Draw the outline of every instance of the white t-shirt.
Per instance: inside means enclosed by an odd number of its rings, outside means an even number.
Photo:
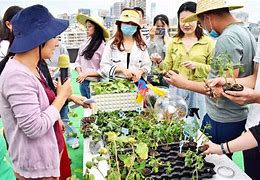
[[[260,104],[258,103],[254,103],[250,105],[249,111],[245,128],[248,130],[251,127],[258,125],[260,121]],[[254,62],[256,63],[260,63],[260,37],[259,35],[258,41],[256,54],[254,58]],[[255,90],[260,91],[260,71],[258,68],[258,72],[255,86]]]
[[[0,61],[2,61],[2,60],[7,54],[7,53],[9,46],[9,41],[7,40],[2,40],[0,43]]]

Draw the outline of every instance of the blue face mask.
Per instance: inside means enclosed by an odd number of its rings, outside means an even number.
[[[123,33],[123,35],[128,36],[132,36],[137,30],[137,26],[126,24],[121,24],[121,30]]]
[[[219,36],[219,35],[216,31],[212,29],[213,30],[209,32],[209,36],[211,36],[213,38],[218,38]]]
[[[209,31],[207,30],[209,36],[213,38],[218,38],[220,35],[213,29],[212,24],[210,19],[209,18],[210,28],[211,26],[211,31]],[[204,17],[204,23],[205,25],[205,21],[206,17]]]

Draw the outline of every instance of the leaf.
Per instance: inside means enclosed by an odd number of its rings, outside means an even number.
[[[85,174],[84,180],[95,180],[95,178],[93,174]]]
[[[129,175],[128,180],[136,180],[135,176],[138,175],[134,172],[133,172]]]
[[[142,142],[138,144],[137,145],[136,150],[135,151],[141,159],[147,159],[148,157],[148,149],[147,144],[146,144]]]
[[[136,180],[141,180],[141,175],[138,173],[136,173]]]
[[[133,166],[135,160],[135,156],[128,154],[120,154],[122,155],[118,155],[120,160],[124,162],[125,167],[129,167],[128,168],[132,166]]]
[[[116,140],[117,142],[122,143],[127,143],[128,141],[128,137],[126,136],[119,136]]]
[[[108,138],[108,141],[111,142],[115,141],[117,138],[117,134],[114,132],[107,132],[106,134]]]
[[[146,161],[142,161],[140,164],[136,162],[135,163],[134,168],[138,171],[142,171],[146,166]]]
[[[120,180],[121,178],[119,177],[121,177],[120,173],[119,173],[116,171],[112,171],[108,176],[108,180]]]

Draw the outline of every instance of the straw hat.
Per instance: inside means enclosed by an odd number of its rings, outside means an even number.
[[[195,14],[188,17],[184,19],[184,22],[188,22],[197,21],[198,19],[197,15],[213,10],[225,8],[229,8],[229,10],[232,10],[241,8],[244,6],[238,5],[227,5],[225,1],[226,0],[198,0],[197,5],[196,12]]]
[[[77,21],[81,24],[85,26],[87,20],[89,20],[95,23],[102,28],[103,32],[104,39],[105,38],[109,38],[109,32],[105,26],[104,27],[104,22],[103,18],[102,18],[98,16],[89,16],[82,14],[78,14],[76,17]]]
[[[136,10],[128,9],[129,10],[124,10],[121,14],[119,19],[116,22],[117,25],[118,23],[119,22],[132,22],[139,26],[140,27],[141,27],[140,22],[140,16],[138,12]]]

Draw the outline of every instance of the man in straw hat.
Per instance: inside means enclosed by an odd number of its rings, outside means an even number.
[[[244,90],[239,92],[235,91],[230,91],[222,92],[222,95],[234,102],[241,105],[250,104],[249,109],[246,125],[246,129],[248,133],[245,133],[238,139],[233,140],[230,142],[228,142],[230,151],[234,152],[244,147],[249,148],[254,140],[252,138],[244,139],[239,139],[245,137],[249,134],[253,135],[257,140],[259,136],[255,134],[260,132],[252,129],[256,129],[257,125],[260,126],[259,122],[260,122],[259,118],[260,114],[260,92],[259,94],[260,86],[260,80],[259,82],[260,75],[260,71],[258,71],[258,68],[260,60],[260,40],[258,43],[256,54],[254,58],[255,67],[253,75],[242,78],[236,78],[236,82],[244,85]],[[258,143],[258,147],[249,150],[243,151],[244,155],[244,163],[246,172],[252,179],[256,180],[260,179],[260,173],[256,173],[260,168],[260,153],[259,149],[260,143]],[[222,85],[226,82],[224,78],[216,78],[209,82],[211,86]],[[208,152],[212,153],[216,153],[219,147],[220,146],[210,142],[209,144],[210,146]],[[227,82],[232,81],[232,77]],[[218,147],[213,150],[212,147]]]
[[[208,31],[210,36],[217,38],[215,50],[213,57],[212,63],[220,56],[226,55],[230,56],[233,63],[236,64],[243,64],[244,68],[244,72],[239,72],[239,68],[233,70],[236,77],[245,77],[253,74],[254,68],[253,57],[254,59],[256,43],[254,38],[247,28],[243,26],[243,24],[239,22],[230,14],[230,10],[241,8],[244,6],[231,6],[226,4],[224,0],[198,0],[196,13],[183,20],[187,22],[198,20],[204,29]],[[206,111],[207,113],[204,117],[202,124],[202,128],[209,123],[213,127],[205,132],[212,137],[211,140],[216,143],[224,143],[239,136],[244,130],[248,112],[248,108],[245,106],[241,106],[223,97],[218,98],[217,101],[207,96],[206,101]],[[193,82],[186,79],[170,70],[165,78],[168,83],[173,84],[178,87],[208,95],[211,90],[205,83]],[[208,79],[212,79],[218,77],[218,70],[212,68],[209,73]],[[224,144],[222,146],[225,151],[228,145]],[[226,62],[226,59],[222,60]]]

